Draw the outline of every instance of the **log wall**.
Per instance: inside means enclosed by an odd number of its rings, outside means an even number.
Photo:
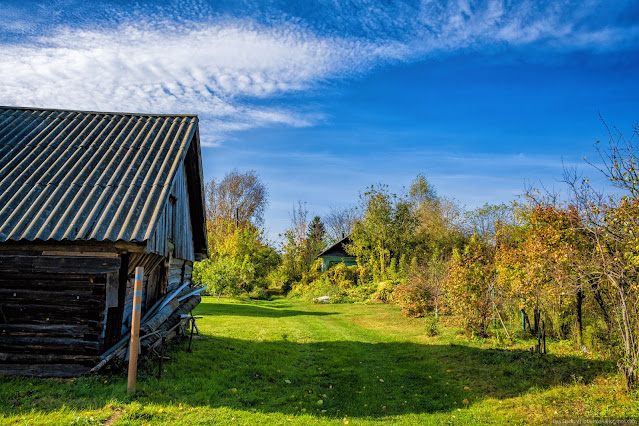
[[[82,369],[92,365],[104,346],[103,331],[105,322],[107,282],[117,280],[121,259],[115,256],[52,256],[0,255],[0,372],[18,373],[22,370],[28,371],[40,368],[42,375],[61,376],[77,374]]]

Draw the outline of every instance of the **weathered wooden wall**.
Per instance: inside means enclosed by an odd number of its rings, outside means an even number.
[[[89,368],[104,347],[103,334],[106,309],[106,283],[116,281],[121,259],[115,255],[99,256],[41,256],[0,254],[0,372],[18,374],[41,370],[42,375],[61,376],[76,375]]]
[[[193,262],[184,259],[172,258],[170,262],[170,265],[168,277],[168,285],[170,289],[178,287],[186,281],[191,281],[192,277],[193,266]]]
[[[134,274],[136,267],[140,266],[144,268],[142,305],[142,314],[144,315],[148,309],[150,309],[157,300],[166,293],[166,262],[168,260],[161,256],[155,254],[139,253],[134,253],[130,255],[128,264],[125,294],[123,304],[123,312],[120,331],[120,335],[126,332],[130,329],[133,302]],[[113,339],[116,341],[120,339]]]
[[[192,262],[195,258],[192,226],[185,167],[184,164],[176,175],[171,191],[169,202],[167,202],[157,225],[147,244],[147,249],[149,253],[155,253],[167,257],[170,250],[169,241],[173,244],[173,257],[188,260]]]

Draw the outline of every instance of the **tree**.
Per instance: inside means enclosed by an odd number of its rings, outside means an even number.
[[[416,237],[416,251],[415,255],[423,259],[430,259],[435,252],[443,258],[449,259],[454,247],[463,248],[464,238],[462,233],[461,220],[462,216],[460,207],[454,200],[444,197],[438,196],[434,188],[423,175],[418,175],[411,185],[409,192],[409,199],[418,222]]]
[[[410,277],[410,281],[415,287],[426,289],[425,294],[428,294],[429,298],[428,302],[433,308],[436,320],[439,320],[439,314],[444,303],[445,297],[445,285],[448,262],[443,260],[436,252],[427,263],[423,263],[415,267]]]
[[[487,333],[488,322],[492,315],[493,291],[496,274],[494,260],[494,248],[490,246],[474,235],[462,254],[456,249],[447,273],[445,284],[448,297],[448,303],[452,311],[461,318],[464,329],[468,334],[485,337]]]
[[[308,229],[306,241],[307,249],[306,249],[308,258],[310,259],[309,264],[322,252],[325,247],[325,237],[326,233],[324,224],[319,216],[315,216],[312,222],[308,224]]]
[[[210,258],[204,261],[196,263],[194,267],[194,279],[205,285],[209,286],[211,292],[217,294],[219,298],[222,294],[235,295],[243,291],[249,292],[256,287],[264,288],[268,286],[267,277],[280,263],[279,256],[275,250],[263,241],[261,237],[261,231],[252,225],[248,224],[242,227],[234,229],[218,244],[216,252],[212,253]]]
[[[255,287],[265,287],[267,283],[266,277],[279,263],[279,256],[266,240],[260,227],[267,204],[267,188],[253,170],[243,173],[233,170],[220,181],[211,180],[205,185],[207,225],[210,259],[195,264],[193,277],[209,287],[218,297],[224,293],[232,295],[244,290],[248,292]]]
[[[282,257],[281,271],[285,279],[285,288],[289,288],[295,282],[299,281],[302,277],[303,273],[308,269],[309,263],[309,258],[307,254],[307,236],[308,220],[307,222],[308,211],[305,203],[298,201],[297,206],[294,205],[292,211],[289,216],[291,221],[291,226],[285,232],[283,236],[284,240],[281,247]]]
[[[361,208],[363,212],[363,218],[354,223],[351,239],[352,243],[348,250],[357,257],[360,264],[370,270],[376,280],[386,279],[386,268],[391,263],[391,259],[399,259],[404,255],[410,255],[414,244],[414,235],[417,222],[408,200],[390,193],[386,185],[378,185],[377,187],[371,186],[367,192],[360,196]]]
[[[512,207],[502,203],[497,205],[486,204],[471,211],[466,213],[465,218],[469,234],[474,234],[485,241],[496,243],[495,238],[499,230],[505,226],[514,224],[515,220],[515,215]]]
[[[639,206],[639,169],[637,165],[639,161],[639,124],[634,124],[632,137],[628,140],[616,128],[617,134],[608,129],[609,137],[607,148],[601,148],[598,141],[596,145],[603,167],[597,167],[623,195],[619,197],[609,197],[606,203],[601,202],[597,203],[590,202],[591,221],[588,229],[593,235],[598,256],[597,268],[603,278],[599,283],[602,291],[613,311],[622,344],[619,367],[624,376],[628,390],[639,386],[639,284]],[[586,180],[584,187],[589,187]]]
[[[427,180],[423,174],[418,174],[411,184],[409,191],[409,199],[413,206],[417,207],[431,203],[438,199],[437,193],[434,187]]]
[[[353,225],[355,221],[361,219],[357,209],[350,207],[343,207],[331,206],[329,213],[325,216],[324,221],[326,228],[326,239],[328,244],[333,244],[352,233]]]
[[[264,213],[268,204],[268,190],[255,171],[251,170],[244,173],[234,170],[225,175],[223,179],[218,182],[214,179],[210,180],[205,186],[207,222],[210,243],[213,247],[230,232],[236,227],[240,227],[250,224],[260,227],[263,223]]]
[[[554,206],[536,201],[528,215],[528,225],[517,244],[510,246],[502,243],[497,257],[499,289],[519,300],[519,305],[522,310],[530,309],[534,311],[534,331],[538,330],[542,307],[552,314],[554,332],[562,337],[567,337],[570,327],[569,316],[574,313],[577,342],[582,343],[582,308],[584,297],[584,274],[588,272],[584,265],[589,249],[589,240],[584,233],[581,219],[576,209],[572,206]]]
[[[616,129],[608,128],[608,145],[602,148],[599,140],[595,145],[598,152],[601,165],[589,163],[598,170],[620,191],[617,195],[606,197],[599,191],[595,190],[589,181],[570,171],[565,173],[565,180],[570,187],[585,220],[585,231],[589,233],[594,243],[594,254],[591,265],[593,275],[600,277],[593,284],[593,289],[608,322],[607,308],[616,326],[617,335],[621,342],[618,366],[624,377],[628,389],[636,388],[639,384],[639,268],[639,170],[637,166],[639,162],[639,124],[634,124],[632,138],[627,139]]]

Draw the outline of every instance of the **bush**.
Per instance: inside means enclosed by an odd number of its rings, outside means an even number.
[[[501,332],[500,330],[496,330],[494,335],[493,338],[493,346],[498,348],[502,348],[506,346],[506,340],[505,333]]]
[[[431,337],[438,336],[439,332],[437,325],[437,319],[433,316],[429,316],[425,318],[426,332],[426,336]]]
[[[312,267],[310,271],[304,273],[302,279],[293,285],[289,294],[290,297],[300,297],[310,300],[323,296],[329,296],[331,303],[338,303],[346,301],[357,301],[366,299],[375,291],[357,285],[358,277],[358,266],[347,266],[341,263],[331,267],[327,272],[321,272],[317,269]]]
[[[318,279],[314,280],[307,284],[301,283],[294,284],[290,293],[289,294],[290,297],[299,297],[311,301],[316,298],[329,295],[331,303],[338,303],[344,299],[347,293],[341,289],[330,281],[326,276]]]
[[[266,289],[259,287],[258,287],[254,289],[248,294],[251,299],[260,300],[270,300],[271,298],[270,294],[268,293]]]
[[[445,284],[445,289],[447,294],[448,304],[452,310],[462,321],[462,325],[466,334],[481,337],[487,337],[487,329],[492,310],[492,304],[493,300],[491,291],[496,273],[493,247],[473,236],[462,254],[457,251],[453,252],[453,258],[450,264]]]
[[[427,311],[431,300],[430,293],[427,286],[419,284],[402,284],[397,286],[393,294],[393,299],[397,304],[401,306],[402,314],[409,317],[422,317]]]
[[[364,302],[370,300],[375,292],[377,287],[370,285],[363,284],[346,290],[347,300],[353,302]]]
[[[375,292],[371,295],[370,299],[373,300],[385,302],[385,303],[389,303],[393,301],[393,294],[395,290],[396,286],[392,283],[387,281],[383,281],[378,284]]]
[[[357,266],[346,266],[344,263],[340,263],[327,270],[324,275],[335,285],[342,289],[346,289],[354,287],[357,285],[357,281],[358,273]]]

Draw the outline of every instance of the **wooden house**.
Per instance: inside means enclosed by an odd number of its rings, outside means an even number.
[[[356,257],[347,253],[346,248],[347,245],[351,244],[350,236],[346,236],[320,253],[317,257],[322,260],[322,271],[326,271],[332,266],[336,264],[342,263],[349,267],[357,264]]]
[[[0,107],[0,373],[51,376],[72,376],[86,373],[97,364],[103,354],[124,338],[129,328],[133,294],[133,272],[137,266],[144,266],[143,315],[174,287],[190,282],[193,262],[207,255],[207,248],[202,169],[197,115],[158,115],[90,112],[9,107]]]

